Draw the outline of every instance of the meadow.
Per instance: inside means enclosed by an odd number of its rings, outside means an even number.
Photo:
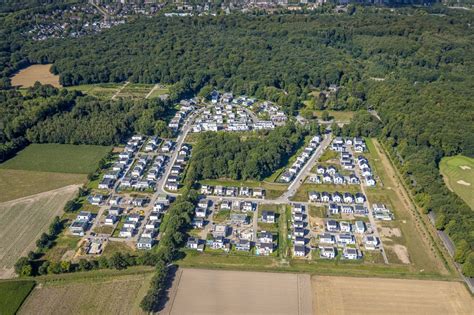
[[[14,157],[1,164],[0,169],[9,169],[33,171],[66,173],[87,174],[96,170],[98,166],[98,162],[111,150],[111,147],[104,146],[86,145],[52,144],[31,144],[20,152]]]
[[[45,172],[30,171],[6,169],[0,169],[0,203],[48,191],[53,190],[70,185],[83,184],[86,180],[86,175],[84,174],[61,173]]]
[[[25,280],[23,281],[8,281],[0,282],[0,314],[5,315],[12,315],[16,314],[18,309],[29,294],[35,285],[35,281]]]
[[[145,314],[139,307],[139,303],[146,293],[151,280],[153,273],[131,274],[122,271],[122,275],[107,276],[106,272],[82,274],[82,278],[64,276],[44,281],[40,280],[41,285],[34,289],[19,310],[18,314],[130,314]]]
[[[114,94],[117,93],[122,84],[118,83],[102,83],[98,84],[92,84],[73,86],[68,87],[65,89],[80,91],[84,94],[90,95],[102,99],[111,99]]]
[[[460,197],[474,210],[474,159],[460,155],[456,156],[443,158],[440,163],[440,170],[443,177],[448,188],[456,193]]]

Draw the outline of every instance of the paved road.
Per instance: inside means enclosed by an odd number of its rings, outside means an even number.
[[[369,212],[368,217],[373,231],[375,236],[379,239],[381,251],[385,264],[389,264],[389,263],[383,244],[382,239],[379,234],[377,225],[373,215],[372,206],[370,202],[366,191],[366,187],[364,184],[363,177],[361,173],[361,171],[359,167],[356,162],[356,168],[355,166],[356,174],[360,179],[360,185],[362,193],[366,196],[366,204]]]
[[[325,135],[323,140],[318,147],[311,157],[305,165],[300,171],[290,185],[285,193],[276,200],[283,202],[288,203],[290,197],[294,196],[297,191],[303,182],[306,176],[308,176],[314,164],[320,157],[329,145],[331,141],[331,134]]]

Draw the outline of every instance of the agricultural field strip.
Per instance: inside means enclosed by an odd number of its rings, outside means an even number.
[[[65,203],[74,196],[79,186],[77,185],[71,185],[66,187],[11,201],[0,204],[0,267],[5,272],[12,268],[17,259],[35,247],[34,243],[39,237],[41,233],[45,231],[54,216],[61,214]]]

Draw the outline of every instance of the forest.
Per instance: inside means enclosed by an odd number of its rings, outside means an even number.
[[[296,114],[305,100],[315,109],[324,106],[338,110],[376,109],[381,123],[368,115],[357,115],[353,123],[339,132],[380,136],[396,160],[419,205],[427,212],[431,211],[436,214],[438,228],[446,231],[456,245],[456,260],[464,265],[464,273],[474,277],[474,214],[460,199],[446,188],[439,173],[438,165],[441,157],[459,154],[474,157],[474,50],[473,13],[465,10],[453,10],[440,6],[391,10],[373,6],[369,7],[355,6],[353,10],[343,13],[314,11],[303,14],[233,14],[226,16],[167,17],[142,18],[99,34],[75,39],[29,42],[21,30],[29,21],[22,20],[20,14],[3,18],[0,36],[0,56],[2,76],[0,87],[9,88],[8,75],[29,63],[53,63],[53,71],[60,76],[61,83],[65,85],[123,81],[172,84],[171,95],[174,100],[199,92],[204,86],[275,100],[290,114]],[[97,139],[82,134],[79,124],[72,122],[77,117],[94,130],[105,116],[86,104],[90,101],[75,95],[72,108],[63,103],[51,109],[65,114],[47,114],[26,128],[13,129],[14,137],[2,135],[4,147],[23,141],[80,141],[108,143],[115,142],[128,127],[134,130],[159,131],[150,119],[161,114],[153,104],[103,105],[118,120],[113,122],[115,133],[99,132]],[[201,161],[195,164],[196,176],[227,176],[235,178],[258,178],[252,167],[228,165],[230,158],[223,158],[218,170],[209,170]],[[264,174],[276,166],[275,160],[250,155],[241,160],[253,164]],[[232,136],[211,135],[207,137],[223,137],[222,144],[235,143],[236,149],[253,154],[266,152],[247,148]],[[317,95],[331,85],[339,86],[339,91],[327,102],[322,102]],[[78,127],[79,131],[65,129],[65,135],[53,130],[67,125]],[[215,156],[218,149],[201,152],[203,158]],[[222,146],[233,157],[241,152]],[[132,110],[130,114],[118,113],[120,106]],[[270,146],[266,148],[284,157],[284,152]],[[75,112],[76,103],[84,109]]]
[[[285,165],[291,155],[303,144],[304,136],[308,134],[308,130],[291,123],[285,126],[277,128],[265,134],[261,133],[242,136],[238,134],[221,132],[217,133],[202,133],[193,149],[193,156],[187,174],[187,181],[190,177],[195,180],[221,178],[261,180],[269,176],[275,171]]]
[[[22,94],[15,90],[0,90],[0,161],[4,160],[29,143],[57,143],[111,145],[122,143],[127,137],[136,132],[149,135],[170,136],[166,121],[173,112],[170,102],[162,101],[158,99],[131,101],[132,100],[105,101],[92,97],[83,95],[79,92],[55,88],[51,86],[37,83],[34,87],[28,89]]]

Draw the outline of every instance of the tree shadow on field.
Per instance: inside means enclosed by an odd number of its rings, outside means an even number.
[[[166,283],[161,299],[157,302],[156,307],[153,312],[159,312],[163,310],[168,302],[170,302],[170,291],[172,287],[172,285],[176,277],[178,269],[178,266],[174,265],[173,265],[168,268],[168,272],[167,276]]]

